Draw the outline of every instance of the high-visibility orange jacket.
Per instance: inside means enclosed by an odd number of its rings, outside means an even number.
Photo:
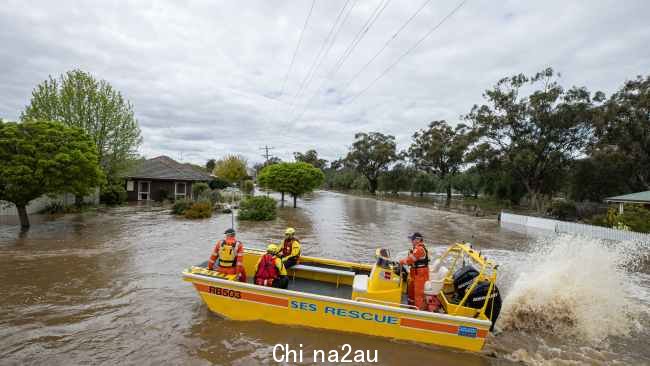
[[[245,276],[245,272],[243,264],[244,251],[244,247],[242,243],[233,238],[228,238],[225,240],[220,240],[215,247],[208,262],[208,269],[213,270],[216,264],[217,272],[227,274],[241,274],[240,279]]]
[[[423,243],[418,243],[410,250],[408,256],[400,261],[401,264],[405,264],[410,266],[408,285],[408,298],[409,304],[414,305],[421,310],[426,310],[426,302],[424,292],[424,288],[425,282],[429,280],[429,272],[428,265],[429,261],[428,252]]]

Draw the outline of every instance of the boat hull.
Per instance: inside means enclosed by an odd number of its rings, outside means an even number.
[[[277,324],[304,326],[339,331],[350,332],[437,345],[472,351],[478,351],[482,348],[489,333],[490,321],[421,311],[314,294],[273,288],[262,287],[247,283],[236,282],[188,272],[183,272],[184,280],[192,283],[205,303],[211,311],[228,319],[244,321],[262,320]]]

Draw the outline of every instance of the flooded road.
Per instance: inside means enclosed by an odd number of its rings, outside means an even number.
[[[234,322],[221,319],[209,312],[191,286],[181,280],[180,272],[189,265],[207,260],[214,244],[231,222],[229,214],[219,214],[210,219],[193,221],[171,217],[168,210],[156,206],[122,207],[99,212],[41,220],[23,235],[17,226],[0,225],[0,365],[46,364],[233,365],[274,364],[271,351],[276,344],[302,345],[306,355],[315,349],[331,350],[348,342],[354,349],[377,350],[381,365],[508,365],[523,361],[529,364],[573,362],[579,364],[650,364],[650,351],[647,346],[650,335],[650,279],[646,268],[631,265],[630,253],[648,248],[613,249],[595,241],[564,238],[542,240],[500,229],[494,218],[478,218],[448,212],[331,192],[318,192],[299,203],[299,209],[283,208],[274,222],[237,222],[238,237],[249,247],[263,248],[271,240],[279,241],[286,226],[296,227],[305,254],[371,263],[376,247],[389,247],[395,253],[408,249],[407,233],[419,230],[431,247],[438,248],[457,240],[469,241],[502,264],[500,284],[506,296],[500,335],[491,338],[484,352],[477,354],[350,334],[271,325],[263,322]],[[560,287],[562,283],[571,285],[574,272],[582,286]],[[540,325],[555,324],[547,329]]]

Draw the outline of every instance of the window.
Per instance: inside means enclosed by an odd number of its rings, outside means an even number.
[[[176,182],[175,185],[175,198],[176,200],[181,199],[185,199],[186,197],[186,183],[184,182]]]
[[[134,182],[132,181],[127,181],[127,185],[126,190],[129,191],[129,192],[134,191]]]
[[[138,184],[138,200],[150,200],[150,182],[146,181],[139,181]]]

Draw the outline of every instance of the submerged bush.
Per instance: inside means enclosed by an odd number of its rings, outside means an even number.
[[[270,197],[262,196],[248,198],[241,202],[238,217],[239,219],[243,220],[266,221],[275,219],[277,214],[277,207],[276,200]]]
[[[123,185],[119,184],[112,184],[102,188],[100,194],[100,202],[109,205],[117,205],[126,202],[127,198],[127,193]]]
[[[175,201],[172,207],[172,213],[176,215],[183,215],[188,208],[190,208],[193,203],[192,201],[188,200],[178,200],[176,201]]]
[[[189,219],[193,219],[208,218],[212,216],[212,206],[210,202],[194,202],[189,208],[185,210],[184,214],[185,218]]]

